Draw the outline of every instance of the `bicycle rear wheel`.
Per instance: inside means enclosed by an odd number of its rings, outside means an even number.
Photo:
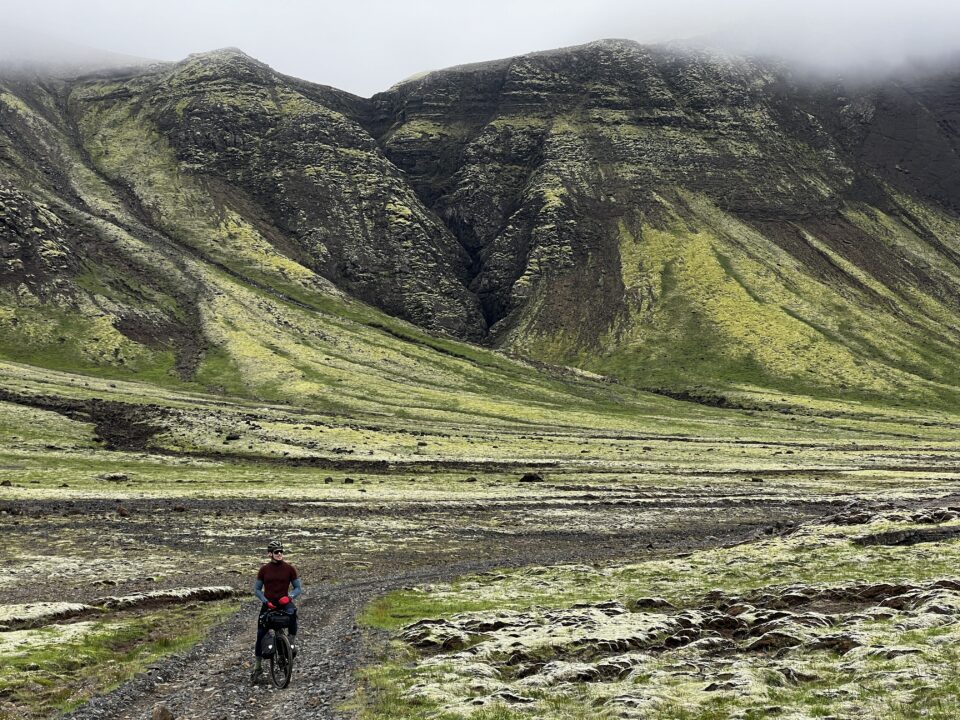
[[[287,687],[291,679],[293,662],[292,652],[289,640],[285,633],[281,632],[276,632],[276,645],[275,650],[270,659],[271,667],[271,678],[273,683],[276,687],[281,689]]]

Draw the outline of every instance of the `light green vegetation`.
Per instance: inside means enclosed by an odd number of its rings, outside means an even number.
[[[133,616],[123,615],[100,620],[50,625],[37,629],[0,633],[0,652],[4,660],[0,667],[0,718],[11,720],[46,717],[72,709],[97,694],[111,690],[130,678],[164,655],[190,647],[203,637],[209,627],[237,610],[237,603],[221,602],[185,606]]]
[[[81,128],[94,165],[109,177],[131,183],[141,203],[152,213],[154,221],[168,234],[209,258],[229,267],[241,270],[253,280],[268,284],[272,282],[304,292],[335,292],[328,284],[311,271],[277,251],[254,227],[232,208],[217,203],[178,161],[168,143],[131,102],[98,102],[98,94],[108,94],[113,86],[107,85],[86,87],[74,100],[87,110],[81,117]]]
[[[848,476],[883,485],[946,481],[954,476],[958,454],[955,419],[948,415],[830,403],[809,409],[807,415],[709,409],[656,396],[637,395],[634,406],[606,400],[617,388],[587,380],[576,384],[546,377],[539,381],[543,399],[518,408],[478,392],[473,397],[462,391],[457,409],[444,408],[443,379],[437,380],[435,407],[377,407],[378,412],[361,413],[359,371],[354,416],[323,414],[294,407],[264,406],[237,400],[231,407],[218,397],[117,380],[101,379],[0,364],[0,387],[20,397],[54,396],[74,405],[73,416],[83,415],[85,404],[100,398],[137,406],[149,401],[166,410],[145,412],[143,420],[156,430],[144,453],[117,453],[97,448],[95,427],[87,420],[68,420],[61,414],[0,403],[0,432],[7,441],[2,456],[13,469],[5,475],[26,489],[8,488],[6,493],[39,492],[56,495],[193,494],[242,495],[267,491],[248,481],[260,477],[297,478],[292,496],[356,491],[315,485],[329,473],[325,467],[343,466],[332,475],[359,474],[389,478],[398,474],[435,478],[439,494],[450,491],[449,482],[473,473],[495,480],[538,464],[557,481],[592,477],[598,481],[678,483],[710,480],[735,483],[751,474],[786,479],[795,487],[820,487]],[[140,479],[132,488],[113,488],[96,479],[99,473],[128,471]],[[453,357],[448,363],[482,378],[477,365]],[[268,459],[303,461],[304,467],[261,463]],[[179,457],[150,456],[149,449],[175,452]],[[526,370],[515,364],[520,390]]]
[[[17,446],[24,450],[40,450],[42,446],[56,442],[73,448],[96,447],[92,441],[92,425],[85,423],[73,421],[57,413],[29,408],[0,401],[0,444],[7,449]]]
[[[568,718],[593,708],[596,717],[638,717],[651,713],[664,718],[768,717],[774,706],[780,716],[800,719],[824,716],[881,718],[950,717],[960,659],[956,647],[960,632],[954,616],[960,600],[955,579],[934,586],[931,582],[955,577],[960,543],[956,539],[909,546],[857,546],[851,541],[874,533],[928,528],[891,513],[866,524],[809,526],[787,536],[665,560],[606,567],[558,566],[468,576],[456,582],[390,594],[367,609],[366,622],[381,628],[409,627],[394,643],[395,659],[367,671],[366,695],[361,697],[364,718],[394,718],[515,717]],[[733,640],[715,632],[663,646],[665,638],[717,617],[717,602],[727,620],[744,629],[757,622],[759,630]],[[417,652],[411,644],[432,634],[451,648]],[[667,610],[634,605],[640,598],[662,598],[675,606]],[[770,606],[791,611],[772,611],[763,603],[802,595],[812,600]],[[765,649],[762,642],[785,641],[787,650]],[[419,626],[409,624],[422,618],[451,618]],[[959,527],[956,520],[936,526],[943,531]]]
[[[426,119],[418,119],[406,122],[399,126],[389,134],[385,140],[387,145],[401,143],[412,139],[421,141],[438,141],[448,139],[452,136],[456,137],[466,135],[467,128],[454,124],[433,122]]]
[[[619,219],[619,249],[624,308],[596,343],[576,332],[543,333],[537,329],[537,313],[556,314],[551,304],[532,301],[510,342],[524,352],[604,373],[639,386],[683,389],[695,385],[735,399],[769,387],[808,397],[838,397],[929,406],[955,407],[959,380],[954,361],[960,340],[951,329],[956,310],[937,289],[909,279],[893,280],[866,268],[799,224],[793,231],[831,266],[836,277],[823,276],[786,253],[763,232],[723,212],[703,197],[679,191],[680,203],[664,203],[673,220],[650,225],[641,217]],[[851,225],[888,246],[910,266],[920,267],[944,287],[957,283],[952,259],[926,239],[933,231],[944,237],[957,233],[951,220],[912,203],[916,227],[869,207],[846,208],[844,215]]]
[[[874,546],[858,547],[849,540],[872,533],[918,527],[881,518],[870,525],[806,527],[785,537],[695,553],[686,557],[611,567],[561,566],[492,573],[466,577],[452,584],[394,593],[375,602],[368,610],[367,620],[372,626],[392,629],[425,618],[449,616],[459,611],[504,610],[524,610],[535,606],[566,607],[576,603],[615,599],[625,603],[636,597],[661,596],[680,608],[702,605],[704,595],[713,590],[735,595],[770,586],[801,584],[840,585],[856,581],[881,582],[917,582],[954,576],[960,542],[900,547]]]
[[[7,306],[0,308],[0,334],[3,338],[0,351],[5,359],[56,369],[85,372],[97,375],[127,377],[137,376],[141,381],[165,382],[174,375],[174,354],[172,350],[156,351],[131,340],[116,329],[113,317],[101,311],[91,302],[81,299],[77,308],[69,310],[49,307],[24,306],[10,300],[9,295],[0,291],[0,302]]]

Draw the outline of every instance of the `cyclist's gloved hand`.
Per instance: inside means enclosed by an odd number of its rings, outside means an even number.
[[[285,606],[290,603],[290,598],[287,596],[285,596],[281,598],[278,601],[281,606]]]
[[[268,609],[272,609],[270,610],[276,609],[276,606],[270,601],[268,601],[267,604]]]

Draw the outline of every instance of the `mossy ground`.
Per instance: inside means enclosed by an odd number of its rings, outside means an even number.
[[[511,677],[510,661],[486,659],[482,643],[498,637],[496,631],[478,634],[479,654],[447,652],[420,654],[401,641],[394,644],[395,659],[367,670],[361,717],[370,718],[529,717],[632,717],[651,712],[665,718],[853,717],[886,718],[951,717],[960,654],[955,650],[960,631],[952,615],[913,615],[882,609],[870,616],[836,607],[841,629],[856,640],[854,652],[795,648],[788,652],[730,652],[714,656],[694,648],[660,649],[640,656],[629,678],[538,685]],[[498,616],[509,621],[510,610],[547,627],[552,610],[582,603],[617,600],[628,607],[636,598],[661,597],[681,611],[705,606],[708,592],[746,598],[753,592],[787,587],[828,588],[858,583],[922,583],[955,576],[960,542],[954,540],[909,546],[858,546],[851,541],[871,533],[917,528],[906,521],[879,519],[869,524],[810,526],[788,535],[729,548],[700,551],[686,557],[607,567],[546,567],[471,576],[452,583],[390,594],[369,608],[364,620],[373,626],[393,629],[425,618]],[[540,663],[590,658],[591,637],[600,630],[583,627],[579,654],[543,647]],[[536,641],[563,647],[563,627],[539,639],[515,630],[515,646],[536,653]],[[489,702],[493,690],[511,692],[527,700]],[[839,627],[813,631],[814,638],[836,635]],[[481,661],[493,674],[482,680],[475,669]],[[871,604],[863,600],[863,614]]]
[[[237,610],[236,602],[224,602],[179,607],[171,609],[68,624],[51,625],[35,629],[0,633],[0,647],[4,660],[0,669],[0,718],[11,720],[48,717],[75,708],[95,695],[108,691],[129,679],[163,656],[189,648],[205,635],[209,627]]]
[[[5,544],[0,585],[14,602],[66,597],[89,602],[104,594],[196,584],[191,562],[199,548],[216,561],[202,583],[245,587],[256,572],[261,541],[280,532],[310,573],[311,583],[335,582],[373,573],[476,560],[478,549],[509,564],[562,541],[572,555],[593,547],[620,557],[645,550],[650,540],[668,534],[683,548],[693,526],[721,534],[763,526],[780,509],[811,504],[838,505],[866,496],[878,501],[907,501],[953,492],[957,478],[956,419],[949,414],[811,400],[802,414],[705,408],[652,395],[616,404],[619,388],[594,381],[573,384],[547,375],[532,387],[574,393],[582,405],[561,416],[555,400],[525,406],[522,411],[471,415],[432,405],[400,413],[360,413],[342,417],[312,409],[226,398],[188,388],[58,372],[6,362],[0,370],[8,400],[0,403],[0,479],[0,510],[17,535]],[[450,603],[416,594],[373,606],[377,624],[398,624],[428,612],[555,602],[558,594],[552,575],[540,578],[541,597],[523,587],[477,585],[471,597],[450,596]],[[105,429],[86,411],[95,400],[135,409],[157,430],[143,450],[108,450],[99,436]],[[615,591],[606,579],[588,593],[599,598]],[[522,473],[536,468],[544,482],[519,483]],[[615,582],[645,586],[647,577],[622,575]],[[701,569],[676,568],[693,586]],[[22,404],[24,398],[52,400],[46,409]],[[562,712],[587,714],[581,697]],[[577,592],[593,587],[596,578],[588,573]],[[565,700],[543,700],[560,714]],[[42,588],[27,580],[45,577]],[[690,547],[710,540],[696,536]]]

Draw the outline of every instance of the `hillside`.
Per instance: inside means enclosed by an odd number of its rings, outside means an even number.
[[[954,72],[848,86],[794,77],[787,67],[667,47],[645,48],[629,41],[606,42],[432,73],[373,98],[379,114],[371,127],[391,160],[408,173],[419,196],[451,227],[474,258],[472,289],[479,297],[495,343],[536,357],[606,372],[642,386],[781,387],[812,393],[955,398],[957,335],[960,158],[957,153],[956,112],[959,74]]]
[[[428,73],[367,99],[282,75],[236,49],[218,50],[171,63],[117,61],[94,73],[25,65],[0,71],[0,519],[10,528],[0,566],[0,719],[179,717],[424,718],[711,718],[735,716],[952,717],[959,668],[956,577],[960,464],[960,188],[956,152],[959,73],[940,71],[853,85],[797,77],[785,66],[680,49],[605,42]],[[282,540],[306,587],[292,692],[269,690],[257,680],[250,648],[256,608],[249,594],[268,538]]]
[[[9,74],[0,91],[0,357],[34,365],[336,407],[343,382],[356,371],[356,398],[403,397],[437,355],[477,353],[442,336],[486,344],[540,361],[583,368],[640,388],[725,403],[790,394],[955,407],[960,379],[960,291],[956,101],[960,74],[947,72],[852,86],[796,78],[783,66],[680,49],[607,41],[431,73],[368,99],[286,77],[234,49],[70,79]],[[460,381],[442,378],[437,392],[446,393]],[[506,362],[481,352],[494,369]]]

